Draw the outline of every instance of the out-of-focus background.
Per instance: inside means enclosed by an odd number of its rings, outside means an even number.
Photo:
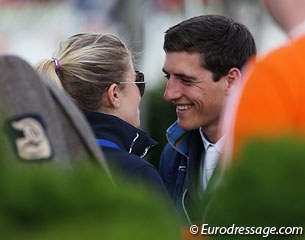
[[[283,43],[287,38],[266,12],[260,0],[121,0],[8,0],[0,0],[0,53],[6,53],[18,55],[33,65],[42,59],[51,57],[60,40],[79,32],[96,32],[113,33],[122,38],[133,51],[137,53],[136,67],[145,73],[148,90],[144,96],[141,107],[142,115],[142,127],[160,143],[154,153],[150,154],[150,159],[157,167],[160,152],[166,142],[165,131],[171,122],[175,120],[175,108],[169,103],[164,103],[162,96],[165,82],[161,69],[163,64],[164,54],[162,48],[164,32],[171,26],[187,18],[198,15],[215,13],[227,15],[248,26],[255,38],[259,54],[264,54]]]

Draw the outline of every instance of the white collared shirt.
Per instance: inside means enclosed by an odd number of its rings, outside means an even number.
[[[214,144],[208,141],[207,139],[202,132],[200,127],[199,131],[203,142],[203,145],[205,149],[205,154],[203,159],[201,159],[200,179],[201,183],[199,184],[203,189],[199,192],[204,192],[212,175],[221,155],[225,141],[225,136],[223,136]]]

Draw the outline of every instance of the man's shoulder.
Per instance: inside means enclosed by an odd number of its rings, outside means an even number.
[[[166,163],[172,162],[177,158],[177,154],[179,154],[177,150],[169,143],[167,143],[163,149],[161,155],[161,160],[159,161],[164,162],[168,162]]]

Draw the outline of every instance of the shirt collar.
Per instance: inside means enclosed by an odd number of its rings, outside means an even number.
[[[210,145],[214,146],[219,153],[222,153],[224,144],[225,142],[225,135],[220,138],[215,144],[212,143],[208,140],[207,139],[201,130],[201,128],[199,128],[199,130],[203,143],[205,150],[206,152],[209,146]]]

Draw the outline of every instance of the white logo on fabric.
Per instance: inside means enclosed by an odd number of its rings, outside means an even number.
[[[23,132],[23,137],[16,139],[16,144],[18,153],[20,157],[27,160],[45,159],[51,157],[51,147],[49,141],[47,137],[44,129],[40,122],[33,118],[24,118],[17,121],[12,121],[12,126],[15,130]]]

